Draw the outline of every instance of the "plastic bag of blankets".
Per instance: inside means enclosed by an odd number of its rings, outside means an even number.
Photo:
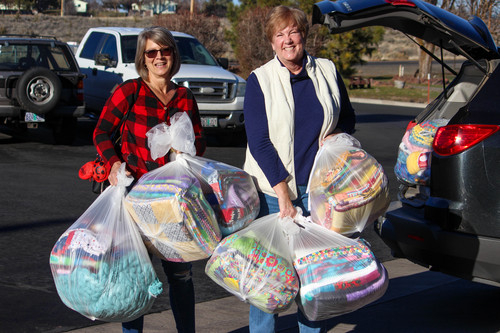
[[[214,282],[242,300],[268,313],[279,313],[289,308],[296,296],[299,288],[298,278],[293,268],[287,242],[282,229],[280,219],[277,213],[257,219],[245,228],[223,239],[206,264],[205,272]]]
[[[383,296],[388,286],[388,280],[387,271],[364,242],[351,239],[318,225],[298,214],[294,220],[289,219],[283,228],[287,231],[294,266],[299,277],[300,283],[300,290],[296,300],[304,315],[311,321],[323,320],[359,309]]]
[[[163,166],[147,173],[140,178],[126,197],[125,204],[144,237],[148,249],[161,258],[172,261],[186,262],[204,259],[210,256],[222,237],[221,230],[226,234],[241,228],[254,219],[258,213],[259,203],[256,189],[249,175],[237,168],[218,162],[195,156],[194,133],[190,119],[185,113],[175,113],[171,120],[171,125],[161,124],[154,127],[147,133],[151,156],[157,158],[166,155],[173,149],[176,153],[171,153],[170,162]]]
[[[125,176],[125,164],[123,164],[118,176],[118,185],[107,188],[81,216],[78,220],[63,233],[54,246],[50,255],[50,266],[57,291],[61,299],[68,307],[93,320],[118,322],[130,321],[148,312],[153,304],[155,297],[162,292],[162,284],[158,279],[151,263],[149,256],[138,231],[123,206],[123,200],[127,186],[133,181]]]
[[[329,229],[347,236],[360,232],[365,228],[368,223],[372,223],[385,212],[390,202],[387,177],[381,165],[362,148],[358,140],[348,134],[342,133],[327,139],[317,153],[308,184],[309,200],[309,208],[313,221]]]

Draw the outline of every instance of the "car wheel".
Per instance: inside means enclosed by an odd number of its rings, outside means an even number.
[[[58,118],[52,125],[53,136],[55,144],[60,145],[68,145],[72,144],[75,139],[76,135],[77,123],[77,118],[70,117]]]
[[[19,104],[26,110],[38,114],[44,114],[53,109],[59,101],[61,95],[62,85],[58,76],[48,69],[41,67],[35,67],[26,71],[19,79],[17,83],[17,95]]]

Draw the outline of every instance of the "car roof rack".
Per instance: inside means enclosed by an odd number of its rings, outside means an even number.
[[[46,39],[53,39],[56,41],[58,41],[56,37],[54,36],[43,35],[29,34],[0,34],[0,37],[24,37]]]

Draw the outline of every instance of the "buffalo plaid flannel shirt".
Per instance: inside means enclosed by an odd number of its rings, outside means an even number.
[[[108,171],[115,162],[120,161],[126,162],[127,168],[132,174],[137,179],[147,172],[164,165],[168,162],[168,155],[154,160],[151,157],[146,134],[149,130],[160,123],[165,122],[170,126],[170,117],[177,112],[186,112],[192,121],[195,135],[195,143],[197,155],[201,156],[204,152],[206,144],[203,134],[198,108],[192,92],[184,87],[176,86],[176,92],[167,105],[163,104],[142,80],[139,92],[137,92],[139,78],[125,82],[118,86],[106,103],[95,128],[93,138],[97,151],[106,163]],[[116,152],[111,137],[121,120],[129,109],[133,103],[125,122],[121,127],[121,152]],[[134,96],[137,97],[134,103]]]

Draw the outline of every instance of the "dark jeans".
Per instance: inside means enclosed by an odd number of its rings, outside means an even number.
[[[195,307],[194,288],[192,278],[191,263],[182,263],[166,261],[162,260],[162,265],[169,284],[169,292],[171,309],[176,323],[178,333],[190,333],[195,332]],[[122,329],[124,333],[143,333],[144,315],[133,321],[122,323]]]

